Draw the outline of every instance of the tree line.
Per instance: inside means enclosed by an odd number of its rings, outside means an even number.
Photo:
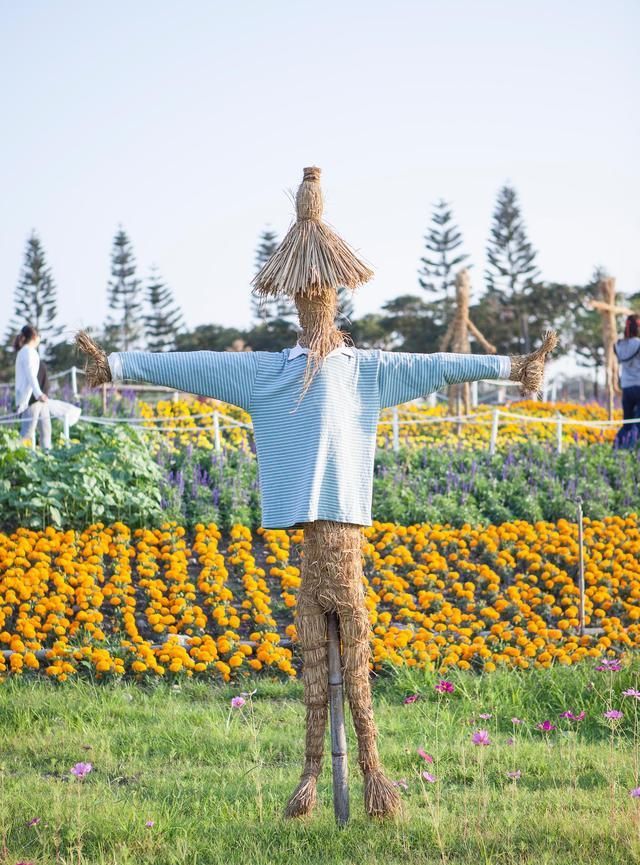
[[[481,292],[470,309],[472,319],[502,354],[524,353],[532,349],[542,330],[553,325],[560,333],[564,352],[572,352],[580,364],[593,370],[597,394],[597,373],[604,361],[600,315],[589,308],[589,301],[598,295],[598,281],[606,274],[603,267],[596,267],[588,284],[569,284],[542,279],[537,262],[537,252],[529,238],[516,191],[507,184],[498,193],[490,224]],[[188,330],[178,303],[156,265],[151,267],[145,277],[140,276],[131,240],[121,226],[113,238],[109,279],[106,286],[109,316],[102,329],[93,331],[108,351],[139,349],[154,351],[185,350],[278,350],[294,342],[297,334],[297,312],[289,299],[252,299],[252,322],[248,328],[226,327],[216,323],[204,323]],[[361,347],[376,347],[391,350],[426,352],[436,351],[455,310],[455,275],[462,267],[473,268],[450,204],[440,199],[433,206],[417,274],[417,292],[392,297],[378,312],[356,317],[350,292],[339,290],[338,324]],[[42,335],[43,354],[53,368],[64,369],[77,362],[73,347],[60,324],[57,309],[57,288],[40,239],[34,230],[27,240],[23,265],[14,295],[14,310],[0,358],[1,378],[7,381],[13,361],[9,347],[16,332],[27,322],[36,326]],[[269,227],[260,234],[255,257],[256,272],[276,249],[279,239]],[[640,301],[640,293],[626,298],[627,302]]]

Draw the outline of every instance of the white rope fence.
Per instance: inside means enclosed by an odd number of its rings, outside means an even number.
[[[563,435],[565,426],[603,429],[629,424],[640,423],[640,418],[621,420],[581,420],[557,413],[554,417],[521,414],[498,408],[489,411],[466,415],[427,417],[414,415],[410,410],[394,407],[391,411],[391,418],[379,421],[378,430],[391,424],[393,450],[398,451],[400,447],[400,427],[409,425],[416,426],[444,423],[463,425],[490,425],[489,453],[495,455],[501,419],[518,421],[527,424],[539,423],[555,425],[556,429],[556,451],[562,453],[564,444]],[[148,432],[213,432],[215,452],[222,452],[222,430],[233,428],[253,429],[253,425],[235,419],[217,410],[210,412],[170,417],[121,417],[81,416],[78,422],[82,422],[111,427],[123,424],[144,429]],[[183,427],[175,425],[182,421],[191,421],[204,418],[211,419],[211,424],[193,427]],[[20,423],[21,418],[14,413],[0,417],[0,425]],[[63,433],[66,444],[70,441],[69,422],[66,416],[63,420]],[[31,445],[35,448],[35,431]]]

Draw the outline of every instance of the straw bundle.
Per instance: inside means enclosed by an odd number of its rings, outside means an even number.
[[[511,356],[511,368],[510,379],[522,383],[521,392],[523,396],[534,394],[540,399],[542,395],[542,387],[544,379],[544,368],[547,355],[555,349],[558,340],[556,330],[547,330],[543,335],[543,342],[540,348],[530,354],[519,356]]]
[[[355,254],[347,244],[322,220],[323,208],[323,198],[320,183],[320,167],[306,167],[304,171],[303,179],[296,196],[296,222],[292,225],[279,247],[258,273],[252,282],[254,293],[263,296],[316,297],[329,290],[336,290],[342,286],[353,289],[369,280],[374,274]]]
[[[85,331],[79,331],[75,337],[75,342],[77,349],[87,356],[85,370],[86,382],[91,387],[96,387],[111,381],[112,377],[106,353]]]

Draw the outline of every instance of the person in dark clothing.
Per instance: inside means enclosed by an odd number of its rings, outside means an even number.
[[[636,445],[640,437],[640,316],[633,314],[626,319],[624,338],[617,341],[615,351],[620,367],[620,383],[622,391],[622,397],[623,419],[628,420],[638,419],[635,422],[624,424],[618,432],[614,442],[614,447],[623,448],[630,448]]]
[[[37,379],[41,392],[48,396],[49,394],[49,381],[47,365],[42,359],[40,359],[38,368]],[[31,405],[37,401],[36,397],[32,394],[29,401],[29,405]]]

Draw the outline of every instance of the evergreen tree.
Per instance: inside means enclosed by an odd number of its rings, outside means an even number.
[[[255,272],[257,273],[276,250],[278,245],[277,233],[266,227],[260,235],[258,245],[255,256]],[[258,323],[263,323],[277,316],[275,314],[279,298],[268,298],[254,295],[251,299],[252,309],[254,316]]]
[[[37,328],[47,352],[56,338],[63,328],[56,326],[57,306],[56,288],[50,269],[47,264],[44,250],[41,242],[34,230],[27,240],[24,262],[14,296],[14,318],[11,323],[7,342],[27,323]]]
[[[398,350],[413,352],[435,352],[439,350],[439,343],[443,333],[442,329],[436,322],[437,313],[433,303],[426,302],[422,297],[411,295],[401,295],[383,304],[382,308],[385,314],[381,321],[383,327],[389,336],[389,340]]]
[[[596,400],[600,397],[598,381],[600,370],[604,367],[605,359],[603,336],[602,316],[600,312],[591,308],[589,304],[589,300],[601,300],[600,281],[609,275],[604,267],[598,266],[594,270],[591,280],[587,285],[577,287],[574,296],[574,301],[571,305],[573,316],[573,330],[572,335],[574,348],[578,365],[593,368],[593,395]]]
[[[114,238],[111,259],[111,279],[108,284],[108,300],[110,308],[120,314],[117,320],[113,323],[120,328],[121,350],[126,351],[134,347],[140,336],[143,321],[142,304],[142,293],[141,282],[136,276],[136,263],[131,243],[125,231],[120,226]]]
[[[515,189],[505,185],[499,192],[486,252],[488,264],[485,273],[487,294],[499,315],[495,326],[503,325],[500,342],[515,353],[528,353],[531,349],[531,319],[535,314],[535,304],[532,297],[535,286],[539,280],[539,272],[536,262],[536,253],[527,236]]]
[[[147,313],[144,318],[147,344],[148,350],[153,352],[175,350],[176,336],[183,326],[183,319],[181,311],[175,302],[170,288],[166,284],[161,277],[156,266],[152,266],[146,287]]]
[[[353,292],[345,287],[341,287],[337,289],[338,301],[338,310],[336,318],[336,324],[338,328],[348,333],[351,331],[352,324],[355,310],[353,299]]]
[[[432,296],[432,308],[436,318],[436,323],[442,324],[449,319],[455,295],[455,275],[469,256],[461,250],[463,241],[461,232],[453,221],[452,211],[448,203],[441,199],[433,205],[431,224],[424,238],[426,253],[420,260],[422,265],[418,273],[420,286]]]
[[[258,324],[266,324],[279,320],[291,323],[296,322],[297,311],[292,300],[287,297],[266,297],[252,296],[252,308],[254,316]],[[276,250],[278,246],[277,233],[267,228],[260,235],[255,257],[255,269],[257,273]]]

